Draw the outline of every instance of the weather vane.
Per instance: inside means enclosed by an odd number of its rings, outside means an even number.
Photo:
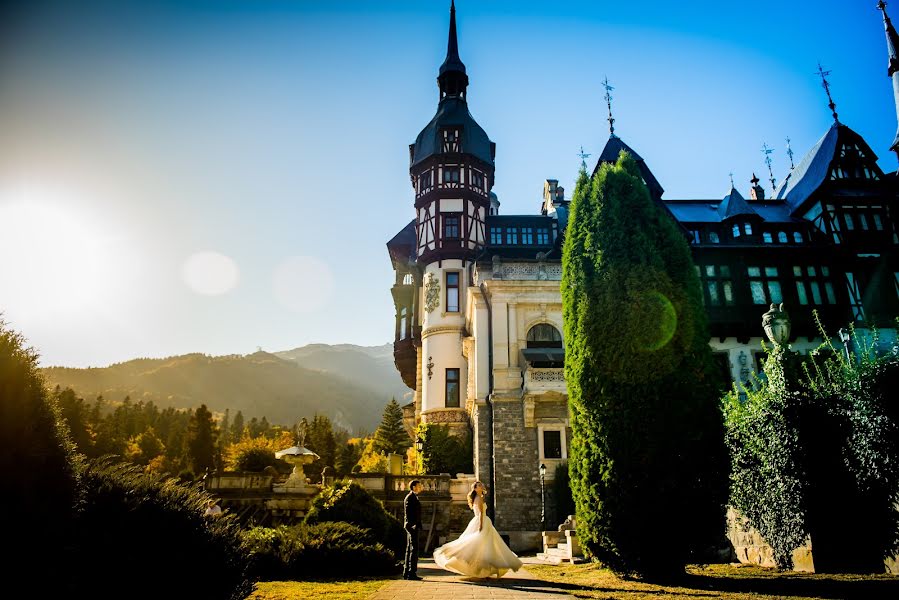
[[[791,140],[789,136],[787,136],[786,139],[787,148],[786,152],[789,157],[791,165],[791,170],[793,170],[794,166],[794,162],[793,158],[794,154],[791,148]]]
[[[578,155],[581,159],[583,168],[586,170],[586,159],[590,157],[591,155],[590,153],[586,153],[581,145],[580,150],[580,151]]]
[[[772,165],[772,161],[770,156],[773,151],[773,149],[767,146],[767,143],[763,143],[763,147],[762,151],[765,156],[765,162],[767,166],[769,171],[770,181],[772,186],[772,190],[776,192],[776,181],[773,175]]]
[[[603,83],[606,92],[604,97],[607,103],[608,113],[609,114],[608,119],[610,129],[610,133],[614,138],[614,124],[615,120],[612,115],[611,102],[612,98],[611,93],[614,89],[609,83],[608,79],[609,78],[605,77]]]
[[[818,71],[815,73],[820,76],[822,80],[822,85],[827,95],[829,101],[828,105],[832,112],[834,120],[838,123],[838,116],[836,110],[836,106],[832,98],[829,81],[827,80],[827,76],[831,74],[831,70],[824,70],[819,60],[818,65]]]
[[[732,190],[733,189],[735,188],[733,176],[733,172],[730,172],[729,174],[731,186]]]

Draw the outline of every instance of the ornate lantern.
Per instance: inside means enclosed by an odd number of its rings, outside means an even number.
[[[791,324],[788,315],[783,309],[783,302],[779,305],[772,303],[769,310],[763,315],[762,324],[767,337],[774,344],[780,346],[786,345],[790,337]]]

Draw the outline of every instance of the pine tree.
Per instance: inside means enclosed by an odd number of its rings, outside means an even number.
[[[392,453],[404,454],[407,448],[411,447],[411,440],[403,425],[403,414],[402,409],[393,397],[386,406],[383,413],[382,420],[374,435],[374,448],[377,452],[385,454]]]
[[[214,467],[215,447],[217,433],[211,413],[204,403],[192,414],[189,422],[186,441],[188,460],[195,475],[201,475],[208,469],[212,471]]]
[[[583,168],[577,181],[563,252],[563,312],[565,327],[565,365],[573,433],[569,464],[572,490],[578,514],[578,534],[587,551],[615,570],[653,576],[681,573],[691,551],[714,540],[723,527],[723,507],[726,497],[726,465],[721,414],[718,406],[720,383],[712,360],[699,282],[685,238],[668,215],[652,201],[633,158],[623,153],[616,165],[604,165],[590,183]],[[674,544],[659,545],[658,539],[677,540]]]
[[[230,409],[225,409],[223,417],[219,425],[220,434],[219,443],[220,447],[225,447],[231,443],[231,437],[232,433],[231,428]]]
[[[238,410],[237,414],[235,415],[231,429],[231,439],[232,443],[237,443],[242,439],[244,432],[244,418],[242,411]]]
[[[306,426],[307,432],[305,439],[305,447],[318,454],[320,458],[310,464],[304,465],[304,472],[314,482],[320,481],[322,470],[328,466],[333,472],[335,468],[336,450],[336,444],[330,419],[323,415],[315,415],[311,423]]]

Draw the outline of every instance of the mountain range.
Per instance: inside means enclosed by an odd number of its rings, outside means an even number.
[[[321,414],[328,416],[334,424],[354,433],[375,430],[385,406],[393,396],[402,404],[409,402],[411,392],[403,383],[393,364],[392,345],[365,347],[346,344],[335,345],[313,344],[286,351],[271,353],[261,351],[247,355],[210,356],[197,353],[157,359],[140,358],[100,368],[47,367],[42,370],[50,386],[70,387],[89,401],[100,395],[114,404],[129,395],[133,401],[153,401],[158,407],[193,408],[205,403],[214,413],[230,409],[232,415],[241,410],[246,419],[266,417],[272,424],[292,425],[301,418]]]

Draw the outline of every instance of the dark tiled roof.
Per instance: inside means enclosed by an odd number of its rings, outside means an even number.
[[[418,135],[413,145],[412,158],[412,166],[442,151],[442,146],[440,137],[442,129],[449,126],[461,126],[461,149],[463,153],[470,154],[490,165],[494,165],[494,146],[485,132],[470,114],[466,101],[459,96],[448,96],[440,101],[437,112],[433,118]]]
[[[718,206],[717,211],[722,221],[739,216],[758,216],[756,212],[749,205],[741,194],[732,186],[729,194],[722,199]]]
[[[655,198],[661,198],[664,192],[663,188],[647,166],[643,158],[625,143],[617,136],[612,134],[608,140],[601,154],[593,171],[594,176],[603,163],[616,163],[622,150],[628,152],[636,161],[639,169],[644,181],[649,189],[651,196]]]
[[[814,191],[818,189],[827,176],[830,165],[834,157],[841,128],[849,128],[836,122],[811,149],[781,183],[775,193],[775,199],[786,200],[789,204],[794,209],[803,203]]]
[[[720,223],[728,217],[722,217],[720,207],[723,201],[713,200],[666,200],[665,204],[680,223]],[[766,222],[775,223],[784,223],[801,222],[801,220],[791,216],[791,209],[789,205],[781,201],[751,202],[752,214],[756,215]]]
[[[405,267],[411,259],[413,262],[416,258],[416,221],[413,219],[410,223],[397,233],[386,245],[392,262],[395,268],[398,266]]]

